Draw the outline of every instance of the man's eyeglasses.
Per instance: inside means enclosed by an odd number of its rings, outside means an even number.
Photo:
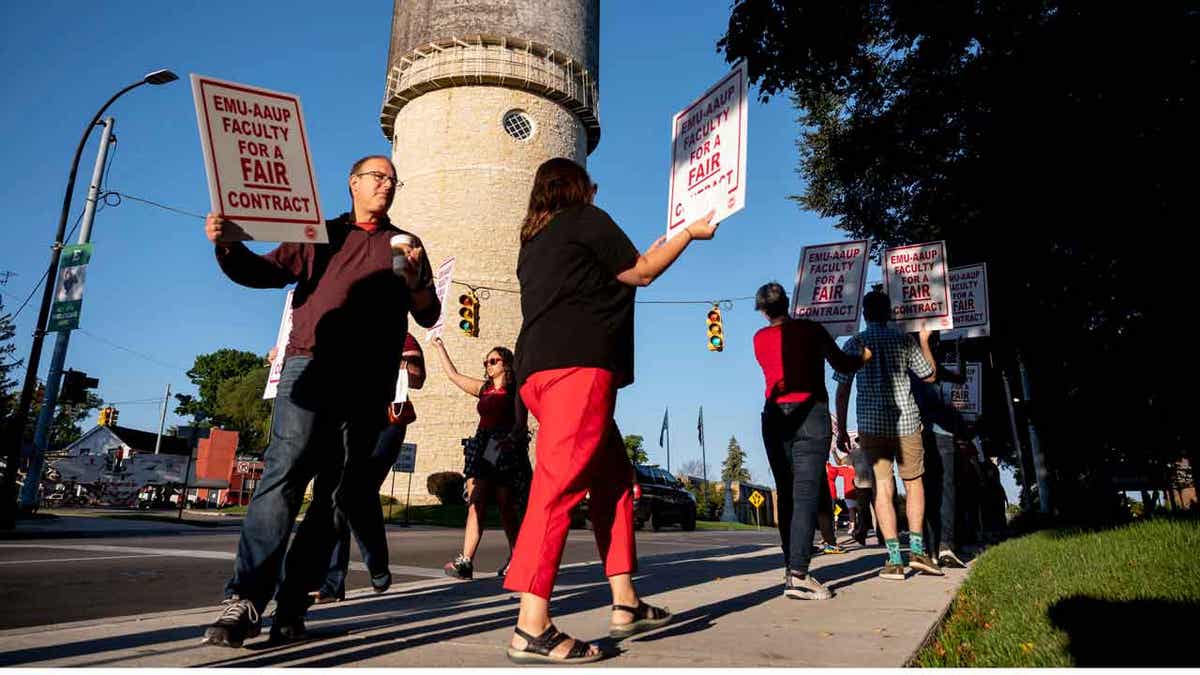
[[[483,362],[485,367],[504,363],[501,358],[492,358],[491,359],[487,359]]]
[[[405,184],[403,182],[392,176],[376,171],[368,171],[354,174],[355,177],[370,176],[377,182],[384,183],[389,183],[398,188],[402,188]]]

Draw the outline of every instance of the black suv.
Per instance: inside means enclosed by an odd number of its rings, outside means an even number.
[[[696,527],[697,506],[693,496],[676,477],[656,465],[634,465],[638,477],[634,487],[634,528],[641,530],[648,521],[654,531],[659,531],[663,526],[678,524],[686,531],[693,531]],[[573,527],[591,527],[587,517],[589,501],[585,498],[571,513],[571,523]]]

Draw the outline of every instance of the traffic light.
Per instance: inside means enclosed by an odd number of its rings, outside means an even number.
[[[63,377],[58,398],[58,402],[62,404],[77,404],[86,402],[87,396],[87,390],[98,386],[99,382],[97,378],[88,378],[85,372],[69,369],[63,373]]]
[[[466,335],[470,337],[478,337],[479,333],[479,310],[480,306],[478,298],[474,290],[469,290],[460,296],[459,300],[460,306],[459,313],[459,329]]]
[[[707,325],[708,347],[708,351],[723,351],[724,346],[723,327],[721,313],[718,305],[714,304],[707,315]]]
[[[100,410],[99,414],[98,425],[101,426],[111,426],[112,422],[112,416],[113,408],[109,407],[105,407]]]

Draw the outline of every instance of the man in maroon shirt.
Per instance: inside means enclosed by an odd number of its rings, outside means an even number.
[[[274,593],[277,604],[271,630],[271,640],[286,641],[302,637],[309,590],[318,587],[327,570],[335,538],[334,518],[337,511],[352,514],[380,506],[374,490],[356,484],[354,467],[369,458],[386,423],[411,312],[420,326],[432,327],[441,311],[433,286],[431,267],[419,242],[394,259],[389,239],[400,232],[386,217],[399,183],[390,158],[372,155],[355,162],[348,178],[353,210],[327,222],[329,244],[285,243],[265,255],[254,254],[238,240],[246,238],[237,225],[210,213],[205,227],[222,271],[234,282],[253,288],[281,288],[294,282],[293,323],[273,414],[271,442],[265,453],[265,470],[250,502],[240,537],[234,575],[226,590],[233,592],[219,618],[205,632],[204,643],[235,647],[261,632],[261,614]],[[288,539],[308,484],[315,477],[313,500],[288,549]]]

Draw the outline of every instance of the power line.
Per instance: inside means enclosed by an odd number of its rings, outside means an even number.
[[[82,329],[76,329],[76,332],[81,333],[112,347],[129,353],[162,367],[177,371],[187,372],[190,368],[164,362],[153,357],[121,345],[115,343],[111,341]]]

